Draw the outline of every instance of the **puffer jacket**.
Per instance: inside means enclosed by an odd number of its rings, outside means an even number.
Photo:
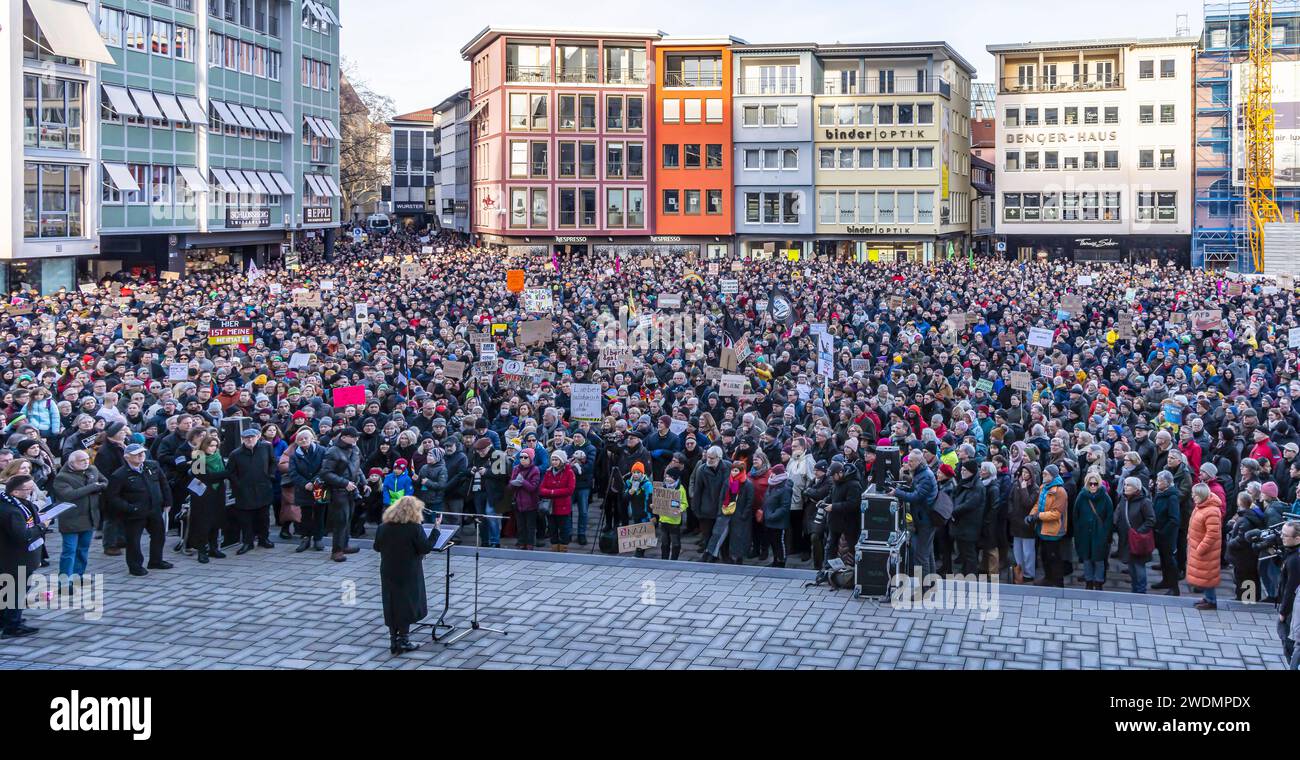
[[[520,512],[536,511],[538,507],[538,492],[542,479],[541,471],[535,465],[529,465],[526,469],[522,465],[513,467],[510,479],[511,484],[518,483],[522,485],[514,485],[513,491],[515,507]]]
[[[1215,495],[1211,494],[1204,502],[1195,506],[1188,526],[1186,581],[1188,585],[1203,589],[1217,587],[1220,581],[1222,516],[1221,505]]]
[[[567,516],[572,514],[572,498],[576,485],[576,476],[571,466],[566,463],[558,473],[552,468],[548,468],[542,478],[538,493],[541,498],[550,499],[552,504],[552,514],[559,517]]]

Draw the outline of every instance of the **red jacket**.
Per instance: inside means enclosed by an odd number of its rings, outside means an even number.
[[[567,516],[572,514],[572,495],[575,489],[576,477],[571,467],[566,463],[558,473],[552,468],[548,468],[543,477],[538,493],[541,498],[547,498],[552,500],[552,514],[559,516]]]
[[[1190,439],[1189,440],[1180,442],[1178,448],[1188,463],[1189,468],[1194,476],[1198,476],[1202,463],[1202,449],[1194,440]]]

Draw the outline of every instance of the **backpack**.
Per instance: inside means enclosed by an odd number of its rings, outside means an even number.
[[[940,488],[931,509],[932,515],[931,521],[934,527],[938,527],[945,524],[951,519],[954,508],[954,503],[949,492]]]

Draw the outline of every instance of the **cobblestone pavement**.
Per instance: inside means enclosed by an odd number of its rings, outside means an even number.
[[[1282,668],[1271,614],[1237,608],[1202,614],[1187,605],[1129,602],[1115,593],[1070,599],[1023,589],[999,595],[997,614],[986,620],[982,611],[903,611],[822,588],[803,588],[809,572],[707,567],[649,560],[496,551],[482,560],[480,598],[483,622],[506,628],[506,636],[479,631],[448,647],[420,635],[421,650],[399,658],[389,655],[379,599],[378,556],[368,546],[344,563],[331,563],[324,553],[296,554],[285,544],[204,565],[168,551],[177,568],[132,579],[123,560],[92,553],[91,571],[105,574],[105,610],[100,620],[88,620],[77,610],[29,611],[28,622],[42,629],[36,637],[0,642],[0,667],[404,669],[439,667],[507,669],[552,668],[965,668],[969,669],[1154,668]],[[453,562],[455,588],[451,619],[462,623],[468,615],[473,576],[473,554],[458,547]],[[444,556],[432,555],[425,566],[432,607],[442,607]]]

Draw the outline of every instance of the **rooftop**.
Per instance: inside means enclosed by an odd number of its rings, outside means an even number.
[[[647,29],[560,28],[556,27],[518,27],[488,26],[476,34],[460,51],[462,58],[467,60],[473,55],[499,37],[504,36],[537,37],[585,38],[656,40],[664,37],[665,33],[659,30]]]
[[[992,45],[986,47],[987,52],[994,54],[1002,53],[1099,48],[1130,47],[1143,47],[1181,45],[1195,46],[1199,44],[1199,37],[1191,36],[1181,37],[1131,38],[1098,39],[1050,42],[1033,42]]]

